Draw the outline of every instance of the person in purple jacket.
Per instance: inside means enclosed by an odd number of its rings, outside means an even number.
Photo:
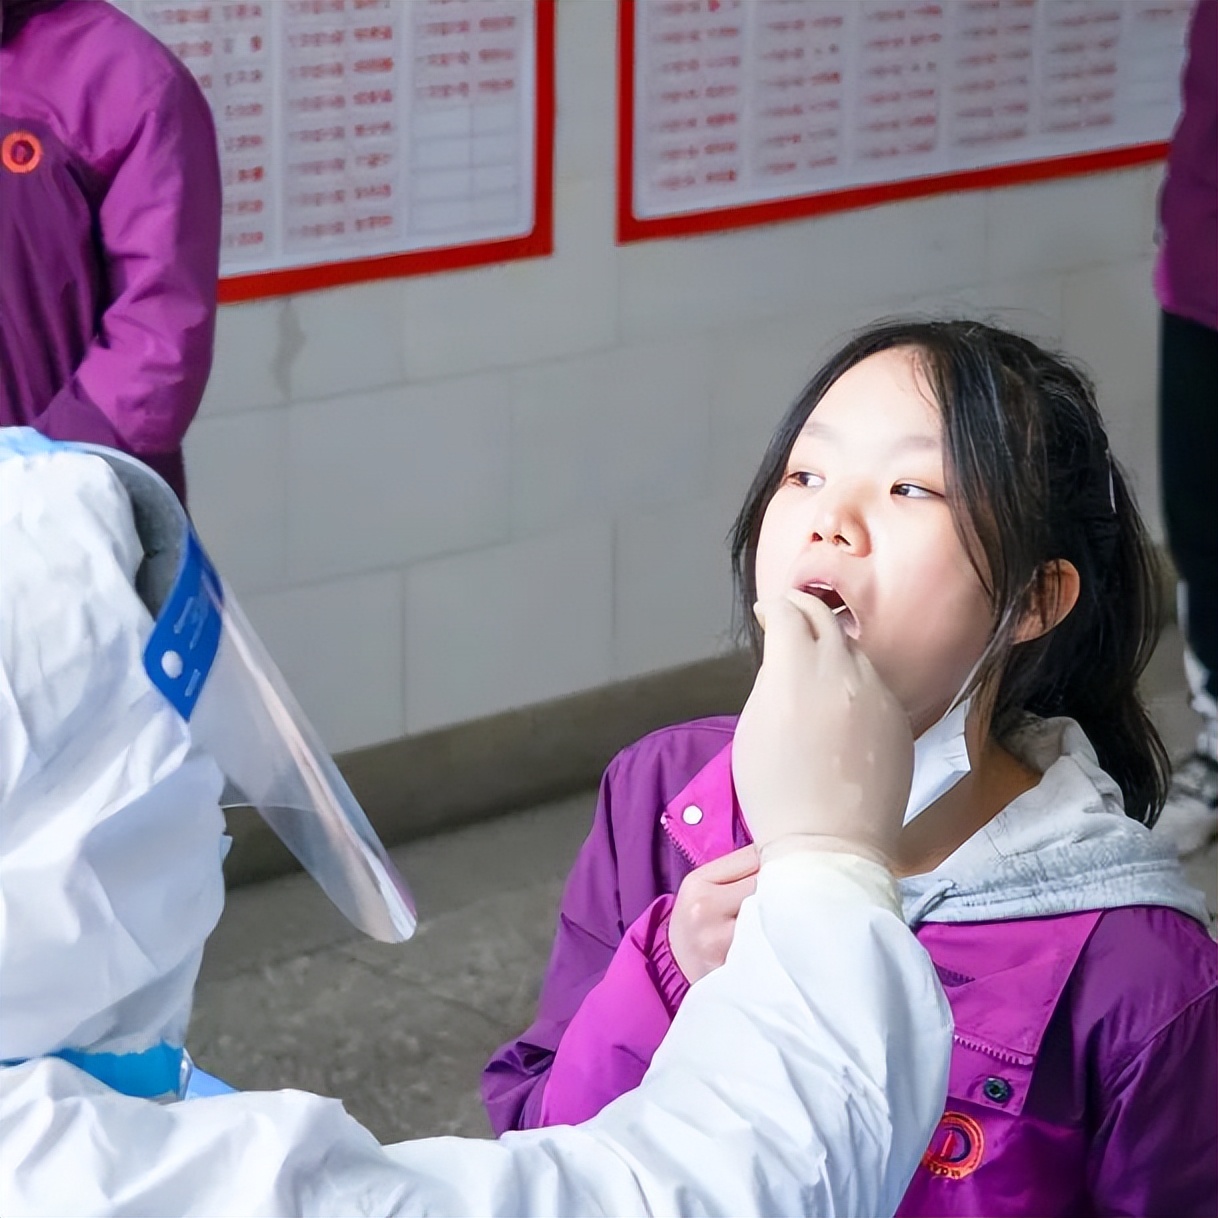
[[[820,596],[908,713],[916,740],[913,783],[894,866],[907,920],[938,969],[956,1024],[945,1113],[897,1212],[908,1215],[1212,1215],[1218,1211],[1218,946],[1207,934],[1204,898],[1184,882],[1174,848],[1149,834],[1167,787],[1168,759],[1136,691],[1158,630],[1154,556],[1122,472],[1112,459],[1091,383],[1067,360],[1019,336],[976,321],[893,320],[864,331],[832,357],[786,414],[770,444],[733,530],[733,563],[744,627],[757,648],[751,605],[793,588]],[[733,718],[716,718],[663,728],[621,752],[606,769],[593,825],[564,891],[553,952],[534,1025],[494,1054],[483,1075],[483,1095],[495,1130],[581,1122],[636,1084],[690,986],[722,964],[741,902],[755,885],[757,861],[732,783]]]
[[[208,105],[191,74],[158,40],[111,5],[83,0],[0,0],[0,370],[0,425],[30,425],[52,439],[90,441],[130,452],[154,468],[184,497],[183,437],[198,408],[211,365],[220,241],[221,183],[214,126]]]
[[[1153,281],[1161,309],[1159,382],[1159,440],[1161,483],[1167,536],[1178,575],[1179,615],[1187,646],[1185,669],[1200,724],[1195,749],[1177,765],[1159,828],[1186,855],[1203,847],[1218,831],[1218,0],[1198,0],[1192,14],[1186,63],[1181,82],[1182,112],[1171,141],[1159,204],[1160,248]]]

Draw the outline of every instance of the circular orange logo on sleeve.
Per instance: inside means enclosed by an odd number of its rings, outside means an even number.
[[[43,152],[41,141],[31,132],[18,130],[7,135],[0,144],[0,164],[10,172],[21,174],[28,173],[35,169],[41,160]]]
[[[985,1143],[984,1132],[978,1121],[967,1115],[949,1111],[944,1114],[921,1161],[923,1167],[936,1175],[955,1180],[961,1179],[972,1173],[981,1162]]]

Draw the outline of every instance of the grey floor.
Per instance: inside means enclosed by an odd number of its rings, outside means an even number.
[[[596,796],[590,793],[399,848],[391,853],[412,885],[422,919],[414,940],[396,948],[370,942],[351,929],[307,878],[297,875],[231,892],[221,924],[208,945],[188,1044],[199,1065],[243,1089],[298,1087],[336,1096],[383,1141],[445,1133],[481,1136],[490,1133],[476,1091],[480,1069],[494,1047],[529,1023],[547,957],[562,880],[587,829]],[[1145,683],[1151,708],[1172,752],[1189,748],[1194,727],[1183,693],[1179,636],[1166,634]],[[1207,891],[1211,912],[1218,908],[1218,845],[1186,862],[1195,884]]]

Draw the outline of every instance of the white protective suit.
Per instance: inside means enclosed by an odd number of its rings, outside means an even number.
[[[740,917],[727,964],[695,985],[642,1085],[582,1127],[555,1127],[483,1141],[446,1138],[382,1146],[334,1100],[295,1091],[233,1094],[182,1101],[177,1087],[127,1094],[147,1063],[181,1056],[197,965],[223,903],[221,775],[143,672],[140,656],[152,622],[131,584],[142,554],[125,493],[104,460],[69,451],[0,460],[0,1214],[272,1215],[892,1214],[942,1112],[951,1022],[931,964],[900,918],[894,886],[886,871],[853,855],[798,853],[766,863]]]

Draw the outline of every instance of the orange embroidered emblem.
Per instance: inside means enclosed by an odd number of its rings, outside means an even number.
[[[921,1160],[922,1166],[934,1174],[955,1180],[961,1179],[972,1173],[980,1164],[985,1144],[984,1132],[978,1121],[964,1114],[949,1111],[944,1113],[928,1148]]]
[[[13,173],[22,174],[28,173],[37,167],[42,158],[43,151],[41,141],[31,132],[18,130],[7,135],[0,144],[0,161],[6,169]]]

